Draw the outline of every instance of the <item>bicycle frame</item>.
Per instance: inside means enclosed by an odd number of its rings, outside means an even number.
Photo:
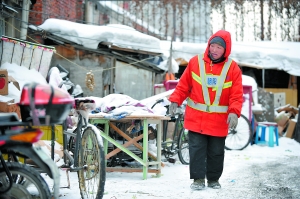
[[[179,129],[179,124],[184,125],[182,124],[183,120],[183,114],[177,114],[175,118],[171,118],[171,122],[173,120],[175,119],[175,127],[172,136],[172,141],[166,141],[167,139],[168,128],[168,124],[170,121],[164,121],[163,124],[164,124],[163,129],[163,141],[162,143],[163,149],[169,148],[167,146],[168,143],[172,143],[171,144],[170,150],[167,150],[167,152],[170,152],[176,154],[178,151],[179,150],[178,147],[174,149],[174,147],[176,143],[177,139],[175,139],[176,135]],[[179,135],[179,134],[177,135],[178,137]]]
[[[78,116],[79,117],[78,120],[77,128],[71,133],[64,131],[63,143],[64,143],[63,147],[65,156],[64,155],[64,160],[66,164],[66,157],[72,162],[69,164],[73,166],[69,168],[71,172],[76,172],[85,168],[80,168],[79,165],[79,161],[78,159],[80,150],[75,150],[74,153],[74,158],[69,154],[67,146],[67,135],[69,135],[75,138],[76,138],[75,145],[75,149],[79,149],[79,147],[81,144],[81,139],[82,129],[86,127],[87,126],[87,122],[85,118],[79,113]],[[76,131],[75,133],[73,132]],[[83,123],[84,121],[84,125]]]
[[[180,132],[182,127],[183,129],[184,113],[184,107],[180,106],[181,107],[178,107],[177,111],[174,116],[167,115],[171,117],[171,120],[169,121],[164,121],[163,126],[163,134],[162,151],[163,155],[167,158],[169,162],[175,162],[175,159],[169,158],[175,155],[184,148],[180,148],[179,146]],[[172,134],[171,141],[167,141],[168,125],[169,122],[175,122],[175,126]],[[152,107],[152,108],[158,103],[162,102],[162,100],[158,100]],[[168,144],[171,144],[171,146],[168,146]],[[168,114],[168,109],[167,112]]]

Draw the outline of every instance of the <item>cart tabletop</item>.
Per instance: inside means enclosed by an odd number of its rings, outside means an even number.
[[[170,120],[171,118],[167,116],[159,115],[150,114],[148,115],[129,115],[121,119],[115,119],[105,118],[104,115],[96,114],[90,114],[89,117],[89,119],[106,119],[114,121],[129,120],[138,120],[136,119],[143,120],[147,119],[150,120]]]

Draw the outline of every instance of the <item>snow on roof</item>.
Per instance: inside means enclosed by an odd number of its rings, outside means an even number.
[[[258,42],[234,42],[232,49],[231,57],[241,65],[259,68],[283,70],[292,75],[300,76],[300,56],[299,52],[300,46],[300,42],[279,42],[263,41]]]
[[[164,70],[168,70],[168,59],[170,56],[170,48],[171,42],[160,40],[154,37],[139,32],[128,26],[116,24],[112,24],[105,26],[100,26],[83,24],[52,18],[53,19],[48,19],[41,25],[38,28],[31,25],[30,28],[37,30],[41,29],[63,38],[92,49],[97,49],[99,42],[109,42],[119,47],[146,51],[163,53],[163,58],[165,61],[160,64],[159,67]],[[230,57],[243,66],[259,68],[283,70],[292,75],[300,76],[300,56],[298,52],[300,48],[300,42],[273,42],[264,41],[260,42],[233,42],[232,49]],[[182,58],[187,61],[195,55],[203,53],[207,47],[207,43],[172,42],[172,72],[178,72],[178,65],[174,60],[178,58]]]
[[[159,52],[160,48],[156,48],[160,45],[160,40],[152,36],[147,35],[139,32],[133,28],[124,25],[116,24],[112,24],[105,26],[101,26],[84,24],[58,19],[51,18],[46,20],[43,24],[37,27],[37,28],[31,25],[30,28],[37,30],[44,30],[50,32],[55,35],[71,41],[84,46],[84,47],[92,49],[97,49],[99,43],[104,42],[109,42],[119,47],[132,49],[139,50],[143,50],[153,52]]]
[[[300,76],[300,55],[298,51],[300,48],[300,42],[279,42],[262,41],[258,42],[232,42],[232,48],[230,57],[236,61],[239,65],[252,67],[262,69],[274,69],[283,70],[292,75]],[[181,58],[187,61],[194,56],[198,54],[204,53],[208,43],[196,43],[176,42],[172,42],[172,48],[173,50],[172,55],[174,59]],[[161,48],[165,56],[169,56],[169,52],[171,41],[161,41]]]

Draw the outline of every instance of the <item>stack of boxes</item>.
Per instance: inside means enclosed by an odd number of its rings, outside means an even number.
[[[285,137],[292,138],[294,138],[295,127],[296,127],[298,115],[298,110],[296,107],[292,106],[289,104],[287,104],[287,105],[279,107],[280,108],[275,109],[278,114],[277,115],[275,118],[275,120],[277,123],[279,127],[281,127],[282,131],[285,132]],[[280,128],[279,130],[280,133]]]

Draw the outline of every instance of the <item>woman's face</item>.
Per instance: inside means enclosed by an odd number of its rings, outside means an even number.
[[[221,45],[214,43],[210,45],[209,50],[211,55],[214,59],[215,60],[221,58],[221,57],[224,53],[225,51],[225,47],[224,49]]]

